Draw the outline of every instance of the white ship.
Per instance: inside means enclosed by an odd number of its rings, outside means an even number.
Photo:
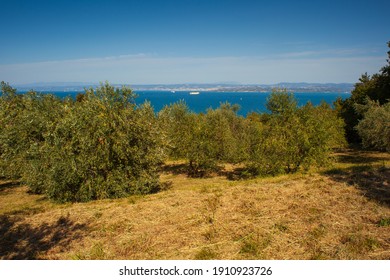
[[[197,95],[201,92],[193,91],[195,92],[191,92],[188,94],[193,95]]]

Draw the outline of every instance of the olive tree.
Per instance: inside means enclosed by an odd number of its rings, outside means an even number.
[[[360,137],[361,137],[363,146],[367,148],[372,148],[376,149],[390,152],[390,102],[380,105],[378,101],[367,100],[366,105],[361,106],[357,106],[357,110],[360,111],[363,116],[363,119],[359,121],[358,126],[357,124],[356,129]]]

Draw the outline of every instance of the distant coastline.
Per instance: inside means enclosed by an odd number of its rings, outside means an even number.
[[[306,93],[304,92],[317,93],[350,93],[355,85],[351,83],[282,83],[266,85],[267,84],[221,84],[215,83],[211,84],[189,83],[187,84],[152,84],[148,85],[126,84],[113,84],[119,86],[125,85],[130,87],[136,91],[196,91],[219,92],[261,92],[266,93],[272,91],[273,88],[286,88],[288,91]],[[83,83],[78,82],[74,83],[37,83],[12,85],[20,91],[28,91],[32,89],[38,91],[51,92],[71,92],[78,91],[83,92],[85,88],[96,87],[100,85],[97,83]]]

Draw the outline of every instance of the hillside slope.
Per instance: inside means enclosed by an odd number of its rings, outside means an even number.
[[[161,180],[172,186],[167,190],[153,195],[128,197],[124,199],[96,201],[87,203],[55,204],[39,195],[27,194],[27,187],[14,182],[0,181],[0,259],[390,259],[390,154],[348,150],[336,154],[338,161],[333,167],[308,174],[302,174],[245,180],[228,180],[233,170],[226,167],[225,172],[205,179],[188,178],[182,171],[179,163],[168,164],[161,173]]]

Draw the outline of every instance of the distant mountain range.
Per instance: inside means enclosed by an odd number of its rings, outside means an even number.
[[[184,84],[163,84],[141,85],[126,85],[137,91],[145,91],[149,90],[154,91],[194,91],[229,92],[269,92],[275,88],[283,88],[293,92],[315,92],[324,93],[351,92],[355,85],[351,83],[289,83],[283,82],[281,83],[268,85],[264,84],[238,84],[234,83],[230,84],[217,83],[205,84],[198,84],[194,83]],[[94,83],[82,83],[78,82],[64,83],[33,83],[29,84],[13,85],[15,87],[20,91],[27,91],[32,89],[39,91],[49,92],[51,91],[56,92],[61,91],[65,92],[84,91],[85,88],[96,87],[100,84]],[[115,86],[120,86],[123,84],[112,84]]]

